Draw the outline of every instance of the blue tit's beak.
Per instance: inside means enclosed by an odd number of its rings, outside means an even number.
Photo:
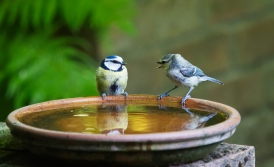
[[[122,65],[126,65],[127,63],[126,62],[122,62]]]

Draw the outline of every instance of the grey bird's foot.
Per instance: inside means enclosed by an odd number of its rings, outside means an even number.
[[[126,92],[123,93],[123,95],[125,96],[125,100],[128,96],[128,93]]]
[[[165,93],[158,95],[158,100],[160,100],[164,97],[169,96],[169,94]]]
[[[185,105],[185,101],[189,98],[192,98],[190,97],[192,96],[188,95],[184,97],[181,102],[184,106]]]
[[[104,93],[100,96],[102,96],[102,100],[104,100],[106,96],[106,93]]]

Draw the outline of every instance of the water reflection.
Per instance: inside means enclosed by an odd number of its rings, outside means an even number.
[[[106,105],[98,106],[98,111],[101,111],[97,113],[97,127],[101,134],[116,135],[122,135],[127,128],[128,126],[128,120],[127,105],[113,105],[110,104]]]
[[[134,105],[123,103],[104,103],[106,104],[101,104],[89,106],[79,106],[58,110],[50,110],[42,112],[38,112],[30,114],[26,117],[22,117],[22,122],[32,126],[45,129],[69,132],[74,132],[90,134],[122,135],[131,134],[137,134],[158,133],[179,131],[195,129],[213,125],[224,121],[227,117],[220,112],[213,113],[204,110],[184,108],[183,106],[174,107],[159,105],[160,106],[145,105]]]
[[[212,118],[217,114],[217,112],[209,114],[204,116],[197,113],[197,114],[192,113],[189,108],[185,108],[183,105],[182,108],[186,113],[179,113],[176,117],[172,118],[168,124],[166,126],[166,131],[176,131],[191,130],[201,128],[205,126],[206,122],[210,120]],[[160,109],[168,110],[168,108],[164,106],[160,105],[157,107]],[[183,115],[185,116],[182,116]]]

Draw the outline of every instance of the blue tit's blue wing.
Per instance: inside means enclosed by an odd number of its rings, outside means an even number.
[[[202,70],[197,67],[193,66],[189,66],[187,67],[182,67],[180,70],[181,73],[186,77],[199,76],[203,76],[205,75]]]

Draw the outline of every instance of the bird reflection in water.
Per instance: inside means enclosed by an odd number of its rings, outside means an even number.
[[[185,116],[177,116],[172,119],[171,120],[166,126],[166,131],[176,131],[191,130],[201,128],[205,126],[206,122],[210,120],[212,118],[217,114],[217,112],[213,113],[211,113],[208,115],[202,115],[194,113],[189,110],[189,108],[185,108],[183,105],[182,108],[185,112],[179,114],[182,115],[182,114]],[[169,110],[168,109],[168,108],[164,106],[160,105],[159,104],[159,109]]]
[[[128,126],[128,120],[127,105],[113,104],[110,104],[106,105],[98,106],[97,121],[97,127],[101,133],[101,134],[114,135],[123,135]]]

